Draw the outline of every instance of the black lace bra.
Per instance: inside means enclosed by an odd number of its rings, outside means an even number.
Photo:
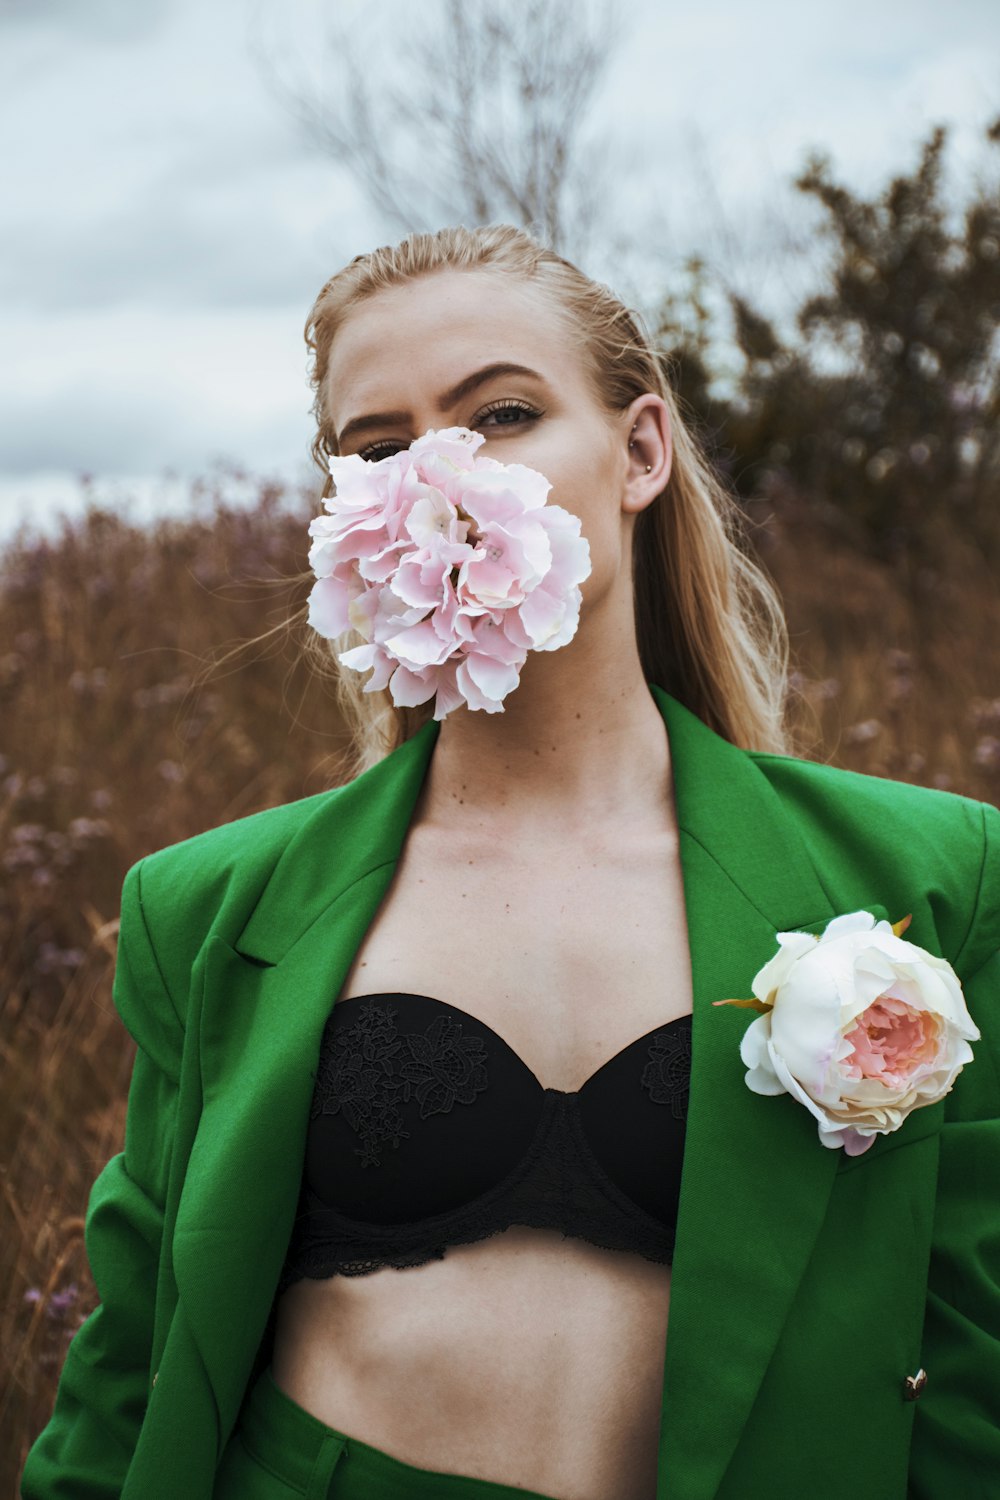
[[[633,1251],[662,1264],[672,1260],[684,1141],[690,1064],[690,1013],[636,1039],[603,1064],[576,1093],[545,1088],[504,1039],[476,1017],[432,997],[395,992],[360,996],[337,1002],[324,1029],[310,1116],[300,1201],[278,1291],[303,1277],[366,1274],[386,1266],[402,1269],[444,1257],[446,1247],[481,1240],[515,1224],[558,1229],[604,1248]]]

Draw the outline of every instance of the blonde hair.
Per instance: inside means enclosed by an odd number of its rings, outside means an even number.
[[[310,451],[327,478],[323,498],[333,493],[327,458],[338,453],[337,437],[326,402],[326,380],[333,341],[349,311],[379,291],[443,269],[483,269],[536,285],[552,299],[583,359],[597,399],[610,414],[620,413],[643,393],[656,392],[668,406],[673,444],[672,470],[663,492],[635,518],[632,559],[637,642],[643,674],[685,705],[715,731],[742,748],[789,753],[785,724],[789,641],[780,599],[761,569],[741,550],[740,510],[685,425],[659,356],[637,313],[627,308],[612,291],[517,227],[501,224],[469,229],[463,225],[409,235],[399,244],[358,256],[328,280],[316,298],[305,325],[305,341],[313,357],[310,379],[317,432]],[[336,666],[338,705],[354,742],[352,773],[359,774],[404,742],[433,715],[433,699],[418,707],[396,708],[387,689],[365,694],[367,676]],[[331,657],[363,641],[353,629],[330,643],[313,636],[309,646],[314,657],[329,666]]]

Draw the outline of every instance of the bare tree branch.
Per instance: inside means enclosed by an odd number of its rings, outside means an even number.
[[[614,222],[615,179],[612,142],[586,138],[592,108],[616,45],[618,0],[524,0],[516,6],[497,0],[438,0],[436,20],[428,22],[430,7],[382,7],[377,15],[380,31],[390,37],[379,46],[341,11],[327,31],[324,82],[318,86],[282,79],[264,49],[252,49],[268,83],[317,149],[348,170],[380,215],[405,232],[430,228],[434,223],[512,221],[528,228],[559,252],[580,258],[601,222]]]

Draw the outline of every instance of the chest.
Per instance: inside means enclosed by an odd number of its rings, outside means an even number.
[[[554,839],[524,848],[512,841],[474,842],[412,827],[390,887],[357,951],[338,998],[397,991],[437,998],[481,1019],[515,1049],[545,1087],[574,1091],[610,1057],[643,1034],[691,1011],[691,969],[677,838],[668,831],[609,841]]]

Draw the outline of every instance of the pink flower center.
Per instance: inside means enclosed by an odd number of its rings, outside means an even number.
[[[851,1078],[877,1079],[891,1088],[904,1086],[921,1064],[934,1062],[937,1055],[943,1026],[941,1018],[934,1013],[916,1009],[898,998],[884,993],[856,1019],[853,1029],[845,1035],[854,1049],[840,1065]]]

